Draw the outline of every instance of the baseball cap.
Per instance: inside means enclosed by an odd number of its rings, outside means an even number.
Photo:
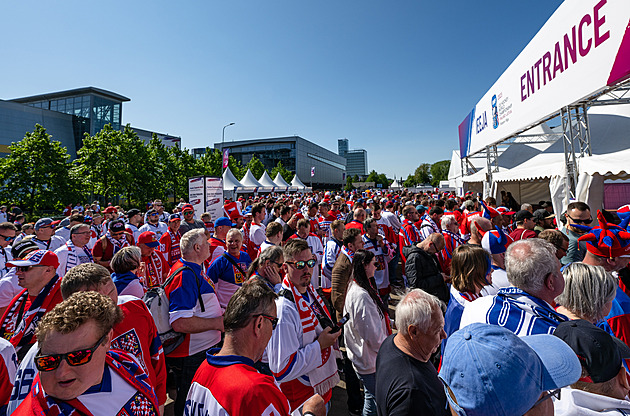
[[[138,236],[138,244],[144,244],[150,247],[154,248],[158,246],[159,244],[155,233],[151,231],[145,231]]]
[[[496,210],[503,215],[514,215],[515,213],[515,212],[510,210],[506,207],[502,206],[496,208]]]
[[[515,215],[515,221],[517,222],[521,222],[525,220],[525,219],[529,219],[533,218],[533,214],[527,210],[519,210]]]
[[[35,223],[34,228],[36,230],[38,230],[43,227],[48,227],[52,225],[53,221],[51,218],[41,218]]]
[[[117,232],[124,231],[125,229],[125,223],[121,220],[117,219],[110,222],[108,226],[109,231],[116,233]]]
[[[190,211],[194,211],[194,209],[192,205],[190,204],[185,204],[182,208],[182,212]]]
[[[23,239],[18,243],[12,246],[11,253],[14,259],[20,259],[24,258],[27,254],[31,252],[39,249],[38,245],[30,239]]]
[[[181,217],[180,214],[176,213],[169,215],[169,222],[176,221],[181,221]]]
[[[127,218],[131,218],[136,215],[139,215],[141,213],[139,209],[133,208],[127,212]]]
[[[502,416],[523,415],[534,405],[544,391],[553,390],[567,386],[578,380],[581,374],[580,362],[571,348],[563,341],[552,335],[544,334],[519,337],[509,330],[496,325],[474,323],[455,332],[448,339],[444,353],[439,377],[449,388],[444,387],[451,406],[459,412],[471,416]]]
[[[225,226],[232,227],[232,221],[227,217],[220,217],[215,220],[214,225],[215,228],[221,226]]]
[[[630,358],[630,349],[625,343],[589,322],[584,320],[573,320],[561,323],[556,329],[553,335],[564,341],[574,351],[582,365],[588,373],[590,379],[580,381],[590,381],[594,383],[602,383],[610,380],[617,375],[622,365],[622,359]]]
[[[33,266],[37,265],[44,266],[51,266],[57,268],[59,265],[58,257],[54,252],[47,250],[38,250],[30,252],[23,260],[13,260],[6,264],[10,267],[14,267],[18,266],[22,267],[27,266]]]
[[[535,211],[534,210],[533,217],[538,221],[542,221],[542,220],[555,217],[555,214],[550,213],[545,209],[539,209]]]
[[[113,206],[108,206],[104,211],[103,209],[103,213],[117,213],[117,211],[115,207]]]
[[[388,201],[385,205],[386,208],[390,208],[394,206],[394,203],[392,201]]]

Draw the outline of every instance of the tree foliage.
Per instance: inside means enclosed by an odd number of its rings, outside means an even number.
[[[24,138],[17,143],[12,143],[9,147],[11,153],[6,157],[0,160],[0,179],[4,184],[0,194],[3,200],[17,203],[27,210],[37,213],[47,210],[58,209],[62,207],[62,200],[75,200],[79,192],[79,182],[70,175],[70,158],[65,147],[58,141],[54,141],[43,126],[36,124],[34,132],[27,132]]]
[[[278,173],[279,173],[286,182],[289,183],[293,180],[294,175],[295,174],[284,167],[281,161],[278,161],[277,165],[272,170],[270,175],[272,179],[275,179]]]
[[[252,157],[245,167],[245,174],[248,168],[252,173],[256,179],[258,179],[262,176],[265,171],[265,168],[262,162],[254,155]]]
[[[431,165],[428,163],[421,163],[416,169],[414,173],[416,184],[424,184],[429,183],[431,179],[430,174]]]
[[[437,187],[440,181],[448,180],[448,174],[450,167],[450,160],[444,160],[435,163],[431,165],[431,169],[430,170],[432,178],[432,185]]]

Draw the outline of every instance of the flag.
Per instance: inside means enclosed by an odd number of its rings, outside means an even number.
[[[311,167],[311,177],[314,177],[315,173],[315,167]]]
[[[223,159],[222,166],[224,169],[228,167],[229,155],[229,148],[227,148],[223,150]]]

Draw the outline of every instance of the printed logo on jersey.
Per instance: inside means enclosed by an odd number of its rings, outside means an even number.
[[[240,285],[245,281],[245,277],[236,266],[232,265],[232,269],[233,269],[235,283]],[[238,263],[238,265],[241,269],[245,270],[247,267],[247,265],[243,263]]]
[[[148,373],[144,360],[142,356],[142,351],[139,339],[135,331],[135,329],[131,329],[114,339],[111,344],[111,349],[116,349],[124,351],[134,355],[138,360],[142,367],[144,371]]]
[[[137,392],[125,405],[116,416],[147,415],[157,415],[156,410],[148,399],[148,398],[143,395]]]

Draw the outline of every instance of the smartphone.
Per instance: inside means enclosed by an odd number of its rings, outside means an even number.
[[[346,314],[337,324],[331,331],[331,333],[335,333],[341,330],[342,326],[347,323],[350,317],[349,314]]]

